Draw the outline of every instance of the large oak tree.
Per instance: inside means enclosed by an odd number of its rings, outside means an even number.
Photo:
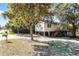
[[[15,19],[15,20],[19,19],[20,22],[20,19],[18,18],[22,18],[23,19],[23,23],[29,28],[30,32],[31,40],[33,40],[33,27],[40,21],[42,17],[49,14],[48,12],[48,8],[49,9],[51,4],[39,3],[13,3],[9,4],[9,6],[8,11],[4,14],[11,20]]]
[[[76,3],[72,4],[64,3],[66,4],[63,3],[59,3],[61,4],[55,4],[51,7],[54,7],[53,12],[54,14],[58,16],[61,21],[61,24],[65,24],[66,26],[64,26],[65,28],[67,25],[68,30],[69,28],[71,32],[73,37],[76,37],[76,31],[78,27],[79,23],[79,4]]]

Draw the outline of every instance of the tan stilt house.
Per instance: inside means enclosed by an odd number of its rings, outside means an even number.
[[[44,35],[44,36],[47,35],[47,36],[51,36],[53,32],[59,30],[59,24],[57,22],[54,22],[53,20],[51,22],[50,19],[42,20],[42,21],[39,21],[39,23],[35,25],[35,31],[36,33]],[[54,20],[55,20],[55,19]]]
[[[48,34],[46,35],[50,36],[50,33],[55,31],[59,29],[58,24],[51,23],[42,21],[41,21],[36,25],[35,26],[35,32],[42,33],[43,33],[44,37],[47,32]]]

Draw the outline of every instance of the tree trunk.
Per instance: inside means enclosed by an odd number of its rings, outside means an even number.
[[[72,35],[74,39],[76,36],[76,27],[74,23],[71,25],[73,26],[72,31]]]
[[[6,33],[5,35],[6,39],[6,43],[8,43],[8,32],[6,30],[5,34]]]
[[[8,43],[8,35],[6,35],[6,43]]]
[[[33,40],[33,35],[32,26],[30,26],[30,32],[31,40]]]
[[[19,34],[19,29],[17,27],[17,34]]]

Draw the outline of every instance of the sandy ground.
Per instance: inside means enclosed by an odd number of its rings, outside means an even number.
[[[34,47],[37,46],[48,46],[48,44],[37,42],[29,40],[22,39],[24,40],[18,39],[13,39],[8,41],[11,43],[7,43],[3,40],[1,40],[0,45],[0,55],[3,56],[34,56],[38,54],[38,53],[42,53],[43,52],[37,51],[35,51]],[[36,49],[37,50],[40,48]]]
[[[18,34],[20,35],[17,34],[15,35],[9,35],[8,38],[11,43],[5,43],[5,37],[0,36],[0,40],[3,42],[0,42],[0,55],[10,55],[15,56],[13,55],[23,56],[27,55],[28,56],[35,56],[44,55],[48,53],[48,48],[50,48],[52,47],[48,45],[50,44],[47,44],[47,42],[56,41],[67,42],[69,42],[64,44],[67,44],[74,48],[74,45],[77,49],[78,51],[77,44],[79,46],[79,41],[74,39],[64,38],[56,38],[46,37],[35,35],[34,36],[34,40],[36,41],[31,41],[30,38],[30,36],[25,34]],[[75,42],[76,44],[74,44]]]
[[[56,38],[46,37],[42,36],[34,35],[34,40],[43,41],[48,41],[46,42],[51,41],[61,41],[68,42],[79,43],[79,39],[75,39],[65,38]],[[14,35],[8,35],[8,39],[29,39],[30,41],[30,35],[28,34],[16,34]],[[5,40],[6,38],[0,35],[0,40]]]

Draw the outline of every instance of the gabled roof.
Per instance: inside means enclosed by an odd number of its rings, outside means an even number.
[[[60,20],[55,16],[44,16],[42,21],[53,24],[59,24],[60,22]]]

